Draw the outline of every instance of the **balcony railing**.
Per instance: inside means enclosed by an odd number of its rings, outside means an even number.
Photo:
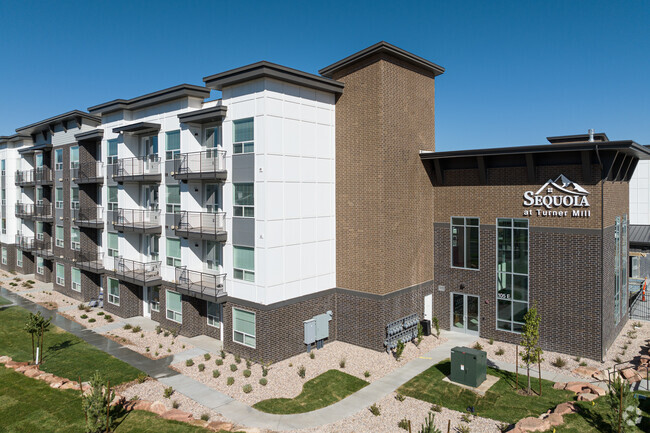
[[[73,219],[75,224],[80,227],[98,228],[103,227],[104,223],[104,211],[103,207],[95,206],[97,207],[92,207],[76,209],[72,211]]]
[[[51,169],[46,167],[39,167],[34,170],[34,177],[35,183],[39,185],[46,184],[50,184],[53,182],[52,173]]]
[[[138,284],[153,284],[161,281],[160,271],[161,263],[160,261],[147,262],[141,262],[120,257],[114,257],[114,270],[116,275],[119,279]]]
[[[36,204],[34,207],[34,211],[33,215],[34,219],[39,220],[47,220],[53,218],[52,208],[52,204],[50,203],[48,204]]]
[[[180,180],[210,179],[221,180],[226,180],[227,176],[226,165],[225,161],[226,151],[216,148],[198,152],[180,154],[179,158],[174,161],[174,178]]]
[[[174,214],[174,227],[176,235],[188,238],[192,238],[209,239],[224,242],[227,237],[225,222],[225,212],[215,213],[182,211]]]
[[[18,185],[27,185],[34,184],[34,171],[35,170],[31,169],[29,170],[17,171],[15,177],[15,184]]]
[[[99,183],[103,183],[104,179],[105,167],[103,162],[91,162],[79,164],[78,168],[72,170],[72,176],[77,184]]]
[[[33,236],[26,236],[18,232],[15,236],[15,241],[16,247],[21,249],[25,251],[31,251],[35,249],[35,241]]]
[[[36,253],[44,258],[49,259],[53,258],[52,241],[45,241],[41,239],[37,239],[35,242]]]
[[[15,214],[16,216],[21,218],[32,217],[34,214],[34,204],[28,203],[17,202],[15,206]]]
[[[74,255],[75,266],[80,269],[96,273],[101,273],[105,272],[104,264],[103,260],[104,256],[104,253],[99,251],[95,252],[80,251],[76,251]]]
[[[189,270],[185,267],[176,267],[175,270],[176,289],[192,296],[215,299],[226,295],[226,274],[212,274]]]
[[[157,155],[153,155],[146,157],[137,157],[118,159],[117,164],[113,165],[113,171],[112,175],[114,180],[118,182],[159,181],[161,177],[161,164]]]
[[[114,212],[113,224],[116,230],[121,231],[126,231],[148,233],[156,233],[161,232],[161,215],[160,210],[123,209],[122,208],[118,208],[117,212]]]

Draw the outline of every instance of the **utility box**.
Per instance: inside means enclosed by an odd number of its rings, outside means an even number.
[[[451,371],[449,379],[453,382],[473,387],[478,387],[486,380],[487,360],[487,352],[465,347],[456,347],[451,350]]]
[[[304,344],[311,345],[316,341],[316,320],[312,318],[303,322],[304,326]]]

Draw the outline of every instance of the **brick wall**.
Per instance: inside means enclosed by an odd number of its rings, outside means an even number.
[[[108,302],[108,284],[107,280],[110,275],[106,275],[104,278],[104,309],[110,313],[124,318],[128,318],[138,316],[142,316],[143,312],[142,291],[142,287],[127,282],[119,281],[120,287],[120,303],[119,307]]]
[[[16,248],[14,244],[8,244],[0,243],[0,248],[7,248],[7,263],[3,265],[0,260],[0,270],[7,271],[14,271],[16,267]]]
[[[163,328],[170,329],[177,329],[182,336],[193,337],[199,335],[206,335],[220,340],[220,332],[219,328],[207,325],[207,305],[206,301],[196,298],[184,295],[181,296],[182,306],[182,324],[166,319],[166,290],[170,290],[175,291],[174,286],[163,284],[160,290],[160,312],[152,311],[152,319],[160,323]]]

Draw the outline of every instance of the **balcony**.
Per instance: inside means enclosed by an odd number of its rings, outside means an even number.
[[[52,204],[47,204],[37,203],[34,208],[33,219],[39,221],[48,221],[53,219]]]
[[[112,178],[117,182],[160,182],[161,178],[161,164],[157,155],[147,157],[136,157],[120,159],[113,166]]]
[[[135,232],[145,234],[152,234],[161,233],[161,215],[160,210],[123,209],[119,207],[114,214],[113,225],[116,230],[123,232]]]
[[[185,267],[175,267],[175,273],[176,289],[180,292],[184,293],[188,295],[206,300],[214,301],[221,297],[223,297],[227,294],[225,289],[226,283],[226,274],[218,274],[218,275],[189,270]]]
[[[28,203],[17,202],[15,206],[15,213],[16,217],[23,218],[29,218],[33,217],[34,213],[34,204]]]
[[[15,184],[21,186],[29,186],[35,184],[34,175],[34,169],[29,170],[17,171],[15,175]]]
[[[74,210],[72,212],[73,223],[80,227],[93,228],[98,229],[104,227],[104,212],[103,207],[91,207],[89,208],[82,208]]]
[[[180,154],[179,158],[174,161],[174,170],[173,177],[178,180],[186,181],[191,180],[210,180],[225,181],[227,178],[227,173],[225,161],[226,151],[214,148],[206,151]]]
[[[46,259],[52,259],[54,256],[52,248],[52,244],[51,241],[47,242],[41,239],[37,239],[35,242],[35,247],[36,253]]]
[[[161,261],[147,262],[141,262],[114,256],[114,271],[117,278],[124,281],[141,285],[152,285],[161,283],[162,279],[160,273]]]
[[[104,257],[103,252],[90,252],[76,251],[74,255],[75,267],[79,268],[79,269],[99,274],[104,273],[105,271],[103,259]]]
[[[52,172],[51,168],[43,167],[39,167],[34,170],[34,180],[36,185],[48,185],[53,183]]]
[[[103,184],[104,182],[105,169],[104,163],[100,162],[92,162],[86,163],[79,164],[79,167],[73,170],[72,176],[77,184]]]
[[[227,239],[227,234],[225,226],[225,213],[197,212],[182,211],[174,214],[174,228],[176,236],[193,239],[213,240],[219,242],[225,242]]]
[[[15,235],[15,241],[16,247],[24,251],[33,251],[35,248],[35,242],[34,237],[30,237],[23,235],[20,232]]]

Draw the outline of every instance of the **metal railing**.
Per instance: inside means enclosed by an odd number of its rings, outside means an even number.
[[[98,206],[92,207],[76,209],[72,211],[73,218],[76,224],[103,224],[104,220],[104,214],[103,207]]]
[[[75,182],[80,183],[90,183],[99,181],[103,181],[104,175],[104,167],[105,167],[103,162],[91,162],[87,163],[81,163],[78,168],[70,170],[72,171],[71,176],[75,178]]]
[[[192,234],[203,236],[215,236],[218,234],[226,232],[225,219],[225,212],[212,213],[210,212],[200,212],[182,211],[174,214],[174,225],[177,233],[182,233],[187,235]]]
[[[161,279],[160,274],[161,261],[145,262],[141,262],[120,257],[114,257],[114,270],[118,278],[125,278],[143,283],[153,282]]]
[[[37,184],[51,183],[53,179],[52,176],[52,172],[50,168],[44,167],[39,167],[34,170],[34,179]]]
[[[121,208],[118,208],[117,212],[114,212],[113,224],[116,226],[134,229],[147,229],[161,226],[160,210],[125,209]]]
[[[103,264],[104,253],[99,251],[94,252],[82,251],[75,251],[74,257],[75,263],[78,268],[99,273],[104,272],[104,262]]]
[[[15,215],[19,217],[30,217],[34,215],[34,204],[28,203],[17,202],[15,205]]]
[[[178,175],[189,175],[193,174],[225,172],[226,168],[225,158],[226,154],[225,150],[215,148],[207,150],[196,152],[180,154],[179,158],[174,161],[174,172]]]
[[[226,295],[226,274],[212,274],[201,272],[188,270],[186,266],[175,268],[175,276],[176,286],[178,290],[184,290],[193,294],[199,294],[215,298]]]
[[[33,236],[26,236],[19,232],[15,236],[15,241],[16,247],[21,249],[30,251],[35,248],[35,241]]]
[[[134,178],[152,175],[159,175],[161,172],[161,164],[158,155],[151,155],[146,157],[137,157],[118,159],[117,164],[113,165],[113,178]]]
[[[45,241],[41,239],[37,239],[35,242],[35,247],[37,254],[38,254],[46,258],[50,258],[53,257],[52,243],[51,239],[50,241]]]
[[[52,218],[52,205],[51,203],[49,204],[38,204],[34,206],[34,216],[40,218]]]
[[[23,185],[27,184],[34,183],[34,169],[30,169],[28,170],[17,171],[15,175],[15,184],[19,185]]]

